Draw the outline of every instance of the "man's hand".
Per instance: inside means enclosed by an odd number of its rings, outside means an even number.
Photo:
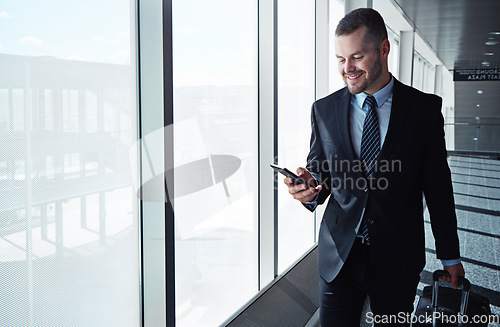
[[[307,188],[305,184],[301,184],[295,185],[292,179],[288,177],[284,179],[284,183],[288,186],[288,190],[292,197],[302,203],[307,202],[311,202],[315,198],[319,191],[321,191],[322,187],[323,186],[319,185],[314,188],[313,187]],[[314,179],[308,170],[300,166],[297,170],[297,175],[306,181],[311,185],[315,185],[315,181]]]
[[[463,277],[465,276],[465,272],[462,264],[460,263],[455,265],[449,266],[444,266],[444,270],[450,273],[451,278],[449,277],[440,277],[440,279],[442,279],[453,285],[451,286],[455,289],[459,287],[461,285],[458,280],[459,276]]]

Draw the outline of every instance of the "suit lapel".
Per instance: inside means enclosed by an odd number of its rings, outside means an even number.
[[[353,147],[350,132],[350,103],[351,95],[348,91],[346,87],[339,101],[335,101],[335,110],[337,113],[338,124],[343,147],[349,160],[353,160],[357,159]]]
[[[404,124],[409,111],[411,107],[411,97],[407,94],[405,86],[394,78],[393,98],[390,117],[387,134],[379,157],[379,161],[388,158],[397,142],[400,138],[400,134],[404,128]]]

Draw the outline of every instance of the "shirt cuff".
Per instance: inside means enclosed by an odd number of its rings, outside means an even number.
[[[458,259],[442,260],[441,261],[443,266],[450,266],[455,265],[461,263],[461,261],[459,257]]]

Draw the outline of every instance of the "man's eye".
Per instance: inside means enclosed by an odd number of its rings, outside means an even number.
[[[339,59],[339,63],[344,63],[345,61],[345,59]]]
[[[362,56],[358,57],[353,57],[353,59],[358,60],[362,59],[364,57]]]

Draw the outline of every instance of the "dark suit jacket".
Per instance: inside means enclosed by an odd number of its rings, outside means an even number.
[[[358,159],[353,149],[350,133],[350,93],[344,88],[314,103],[312,109],[312,133],[307,167],[323,188],[317,199],[317,204],[322,204],[329,197],[328,204],[322,220],[319,235],[319,273],[328,283],[336,277],[346,259],[356,236],[355,230],[363,214],[369,222],[370,251],[376,270],[382,277],[393,278],[404,277],[405,273],[418,274],[425,265],[425,253],[423,207],[423,193],[430,213],[432,230],[436,241],[437,258],[442,259],[455,259],[460,257],[455,210],[450,171],[447,162],[444,135],[444,121],[441,112],[442,98],[421,92],[394,80],[393,99],[388,130],[380,155],[373,182],[369,184],[360,168]],[[312,212],[317,205],[306,205]]]

